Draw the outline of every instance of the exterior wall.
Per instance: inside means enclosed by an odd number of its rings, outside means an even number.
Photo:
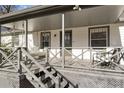
[[[119,29],[119,25],[117,24],[111,24],[110,27],[110,47],[121,47],[122,46],[121,41]]]
[[[89,45],[88,40],[89,38],[88,33],[88,31],[89,33],[88,28],[93,27],[108,26],[110,26],[110,33],[109,31],[110,35],[109,37],[110,39],[110,47],[120,47],[122,46],[121,41],[120,35],[119,28],[120,25],[124,25],[124,24],[107,24],[105,25],[88,26],[84,27],[68,28],[64,30],[72,30],[72,46],[73,48],[76,47],[82,47],[87,48],[89,47],[88,43]],[[60,47],[60,33],[61,29],[57,29],[59,30],[49,30],[46,32],[51,32],[51,47],[53,48]],[[40,48],[40,33],[43,31],[38,31],[40,32],[34,32],[33,35],[34,44],[33,45],[39,48]],[[82,50],[81,49],[72,49],[72,53],[76,56],[80,55],[82,52]],[[89,54],[90,56],[90,51],[87,51],[85,54],[80,56],[79,58],[81,59],[83,55],[84,60],[85,59],[90,59]],[[56,54],[56,50],[57,49],[52,49],[52,52]],[[58,58],[60,55],[59,53]],[[59,49],[57,50],[58,52],[59,50]],[[83,50],[86,51],[86,49]],[[55,35],[57,36],[54,36]],[[124,40],[123,41],[124,43]]]
[[[60,30],[52,30],[51,33],[51,47],[60,47]],[[56,33],[56,37],[54,36]]]
[[[72,46],[75,47],[88,47],[88,27],[83,27],[79,28],[72,28]]]
[[[119,30],[119,24],[106,24],[108,25],[104,25],[88,26],[84,27],[68,28],[64,30],[72,30],[72,47],[89,47],[88,44],[88,28],[91,27],[107,26],[109,25],[110,27],[110,47],[120,47],[121,45],[121,40]],[[57,30],[49,30],[50,33],[51,31],[51,47],[60,47],[60,40],[59,31],[62,31],[59,29]],[[43,31],[41,31],[33,33],[33,39],[35,43],[33,44],[39,47],[40,45],[40,33]],[[54,34],[56,34],[56,37],[54,37]],[[35,34],[38,33],[37,35]]]
[[[121,25],[123,26],[124,24],[107,24],[105,25],[88,26],[84,27],[68,28],[64,30],[72,30],[72,47],[88,47],[88,28],[91,27],[107,26],[110,26],[110,47],[118,47],[122,46],[121,41],[120,35],[121,37],[119,30],[119,26]],[[29,36],[29,40],[28,41],[29,45],[28,45],[31,50],[33,47],[37,47],[40,48],[40,33],[43,31],[36,31],[38,32],[34,32],[28,35]],[[51,47],[60,47],[60,32],[58,32],[62,30],[60,29],[56,29],[58,30],[48,30],[48,32],[51,32]],[[19,35],[19,46],[24,46],[25,40],[24,42],[25,38],[25,37],[21,35]],[[9,38],[10,40],[11,38],[11,36],[8,37],[10,38],[6,37],[2,37],[2,42],[7,42]],[[57,34],[56,35],[56,36],[53,35]],[[8,39],[5,39],[6,38]],[[30,39],[31,38],[33,39]]]

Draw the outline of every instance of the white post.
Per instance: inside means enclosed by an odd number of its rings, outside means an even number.
[[[64,14],[62,14],[62,67],[64,68],[65,61],[64,48],[65,41],[64,36],[65,32],[64,29],[65,31],[64,26]]]
[[[28,20],[26,18],[25,23],[25,48],[27,52],[28,50]],[[27,59],[29,58],[25,57],[26,62],[24,63],[27,64]]]
[[[22,75],[22,71],[21,62],[22,58],[21,60],[22,56],[21,48],[19,48],[18,51],[18,71],[19,75]]]
[[[82,51],[82,61],[84,59],[83,52],[83,48],[81,49]]]
[[[0,48],[1,46],[1,23],[0,25]],[[0,54],[0,63],[2,63],[2,54]]]
[[[46,64],[50,63],[49,62],[49,48],[46,48]]]
[[[90,65],[92,62],[92,47],[90,47]]]
[[[26,25],[25,30],[25,46],[27,51],[28,49],[28,20],[24,20],[26,21],[25,27]]]

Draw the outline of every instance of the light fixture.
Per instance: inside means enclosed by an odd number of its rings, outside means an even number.
[[[56,37],[56,34],[54,34],[54,37]]]
[[[81,9],[79,5],[75,5],[73,8],[73,10],[76,10],[81,11]]]

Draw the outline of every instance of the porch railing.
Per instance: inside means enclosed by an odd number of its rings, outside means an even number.
[[[107,71],[116,72],[124,72],[124,48],[120,47],[65,47],[64,50],[64,57],[62,57],[62,48],[60,47],[52,48],[51,46],[50,48],[46,48],[46,60],[45,64],[47,62],[51,65],[55,66],[59,66],[63,67],[63,64],[65,68],[68,67],[75,68],[79,68],[93,70]],[[31,58],[29,54],[24,53],[24,48],[9,48],[5,47],[7,48],[0,48],[0,53],[2,56],[0,64],[0,68],[2,69],[9,68],[8,70],[12,70],[12,68],[16,70],[16,71],[20,73],[23,72],[19,70],[20,67],[21,69],[20,64],[23,65],[21,66],[26,65],[30,70],[34,67],[32,67],[35,62],[33,58]],[[20,60],[23,61],[23,64],[21,64],[20,61]],[[25,58],[28,57],[28,59]],[[62,63],[63,61],[64,63],[64,64]],[[37,66],[39,66],[38,63]],[[12,66],[9,66],[10,65]]]
[[[64,67],[83,68],[88,69],[98,70],[109,71],[124,71],[124,48],[120,47],[65,47],[64,50],[64,57],[62,57],[62,48],[60,47],[53,48],[49,47],[51,48],[47,48],[47,52],[46,61],[50,63],[52,65],[58,66],[62,66],[63,68],[63,63],[62,63],[64,60]]]
[[[0,48],[1,59],[0,63],[1,61],[0,66],[0,71],[3,67],[4,71],[6,68],[8,72],[9,71],[12,69],[12,71],[16,72],[20,75],[19,76],[26,74],[29,78],[33,78],[35,81],[36,82],[32,82],[34,81],[29,79],[32,84],[36,87],[46,87],[41,80],[37,77],[36,76],[34,73],[35,73],[32,68],[34,68],[31,66],[34,66],[31,64],[34,64],[35,67],[36,65],[35,69],[36,67],[40,72],[40,70],[45,72],[47,75],[48,76],[55,82],[57,88],[58,86],[59,88],[59,79],[56,77],[55,77],[50,73],[49,72],[45,67],[41,66],[41,64],[36,61],[25,49],[26,48],[21,47],[13,48],[8,47],[10,48],[4,47],[6,48]],[[26,72],[28,73],[25,73]]]

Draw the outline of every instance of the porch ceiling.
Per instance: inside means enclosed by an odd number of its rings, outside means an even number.
[[[47,6],[49,5],[43,5],[45,6],[42,5],[38,5],[40,6],[35,6],[31,8],[19,11],[13,12],[0,16],[0,24],[10,23],[11,22],[23,20],[34,18],[41,16],[39,17],[44,16],[45,16],[54,14],[63,13],[70,11],[74,11],[73,10],[74,5],[51,5]],[[80,5],[80,6],[82,9],[95,7],[100,5]]]
[[[111,5],[109,6],[102,6],[86,9],[82,9],[82,11],[76,11],[66,12],[65,15],[65,27],[68,28],[74,27],[89,26],[95,25],[108,24],[118,22],[118,20],[124,9],[124,6],[119,6]],[[36,18],[34,19],[30,19],[29,22],[29,30],[32,31],[48,30],[61,29],[61,14],[58,14],[54,15],[48,16]]]
[[[86,9],[82,9],[82,11],[76,11],[66,12],[65,15],[65,27],[68,28],[73,27],[90,26],[95,25],[108,24],[118,22],[120,16],[123,12],[124,8],[124,6],[120,5],[107,5],[109,6],[104,6],[94,7]],[[41,31],[48,30],[61,29],[61,14],[55,14],[53,15],[40,17],[34,18],[28,20],[29,24],[28,23],[29,31]],[[19,26],[21,27],[17,26],[20,28],[21,28],[22,24]]]

